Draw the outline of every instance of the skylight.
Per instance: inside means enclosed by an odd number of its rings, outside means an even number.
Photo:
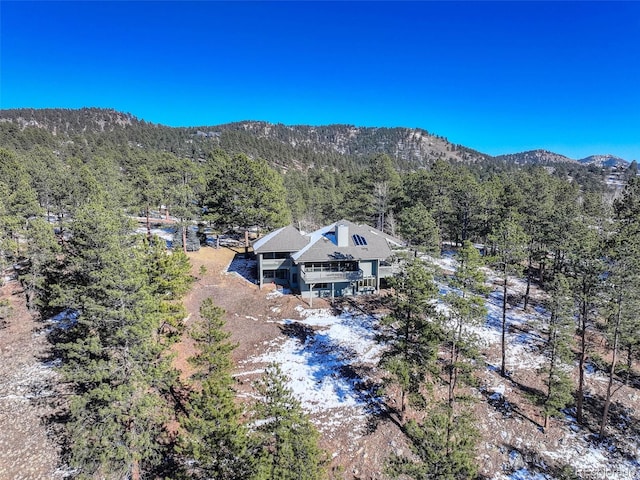
[[[352,237],[355,245],[358,246],[365,246],[367,245],[367,241],[366,240],[363,236],[357,234],[353,234]]]

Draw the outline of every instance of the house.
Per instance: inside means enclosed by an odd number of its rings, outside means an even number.
[[[283,227],[270,233],[253,243],[253,248],[257,261],[257,275],[260,286],[271,283],[288,287],[307,298],[318,297],[334,297],[378,292],[383,278],[390,276],[394,273],[393,268],[389,261],[392,256],[391,246],[401,246],[403,242],[367,225],[358,225],[345,219],[308,234],[304,235],[292,226]]]

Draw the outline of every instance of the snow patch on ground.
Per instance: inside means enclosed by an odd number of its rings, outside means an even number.
[[[174,238],[175,227],[167,227],[163,228],[151,228],[151,234],[159,237],[168,242],[172,242]],[[136,233],[147,234],[147,227],[140,227],[135,230]]]
[[[581,479],[610,479],[623,480],[640,479],[640,451],[632,458],[623,458],[617,453],[606,447],[590,442],[586,434],[575,422],[575,418],[567,417],[568,428],[558,447],[551,450],[542,448],[538,452],[541,464],[529,465],[521,459],[505,466],[513,473],[495,474],[493,480],[551,480],[555,478],[548,473],[546,464],[554,461],[560,465],[566,465]],[[516,297],[524,295],[526,288],[526,280],[511,278],[508,284],[508,295],[513,295],[519,303],[512,305],[508,303],[506,314],[507,336],[506,368],[510,372],[540,369],[547,361],[540,351],[546,340],[542,332],[548,320],[549,312],[541,305],[536,305],[526,311],[522,310],[522,302]],[[487,278],[487,284],[493,289],[486,299],[487,317],[483,324],[465,327],[469,333],[473,333],[484,347],[500,346],[501,336],[503,291],[500,278],[488,268],[484,268]],[[504,413],[509,413],[511,406],[508,400],[512,389],[507,386],[508,381],[500,377],[495,379],[496,385],[487,388],[488,401]],[[455,272],[456,262],[445,253],[441,259],[428,259],[443,269]],[[606,382],[608,378],[601,372],[593,370],[587,372],[588,382]],[[440,294],[444,295],[455,291],[445,283],[446,279],[439,279],[438,287]],[[489,370],[499,371],[500,358],[487,358]],[[448,307],[440,301],[438,307],[439,313],[448,314]]]
[[[257,261],[251,258],[247,258],[241,254],[236,254],[225,271],[225,273],[237,275],[250,283],[255,284],[258,282],[256,274],[257,266]]]
[[[378,318],[346,311],[336,316],[326,309],[306,309],[300,306],[298,312],[304,320],[286,319],[280,322],[286,338],[279,338],[269,342],[265,353],[244,362],[244,366],[265,365],[274,362],[278,363],[289,378],[289,386],[306,411],[313,414],[322,431],[330,431],[346,424],[355,424],[363,428],[369,415],[382,409],[382,402],[377,393],[377,385],[371,381],[370,374],[374,372],[382,351],[375,338]],[[352,430],[355,438],[358,434],[358,427]],[[242,372],[237,375],[246,375]]]

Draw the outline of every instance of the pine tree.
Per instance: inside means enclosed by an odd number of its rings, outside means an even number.
[[[544,381],[547,391],[542,403],[542,412],[544,416],[544,427],[547,427],[549,417],[558,415],[560,410],[565,407],[572,399],[572,381],[569,373],[574,354],[571,347],[574,327],[574,308],[569,282],[563,275],[557,274],[551,289],[550,316],[548,327],[548,338],[543,350],[549,362],[540,370],[544,377]]]
[[[9,264],[9,260],[10,254],[13,250],[11,239],[8,227],[9,219],[4,201],[8,191],[8,187],[0,182],[0,287],[4,285],[4,281],[5,277],[4,273]]]
[[[501,366],[500,371],[502,376],[506,376],[506,340],[507,324],[506,317],[508,297],[508,289],[509,279],[514,275],[520,274],[522,270],[521,263],[525,257],[525,246],[527,242],[527,237],[519,224],[515,222],[512,218],[506,217],[502,223],[498,225],[494,233],[490,238],[497,252],[495,257],[495,261],[502,279],[503,287],[503,292],[501,334]]]
[[[450,195],[452,210],[452,214],[448,230],[452,239],[458,244],[470,239],[473,234],[480,232],[481,223],[480,214],[480,210],[484,202],[484,192],[474,175],[465,167],[458,166],[456,174],[453,177],[453,182],[451,188]]]
[[[567,253],[567,259],[566,274],[569,278],[574,300],[578,308],[578,313],[576,317],[579,340],[578,345],[579,354],[578,365],[578,382],[576,390],[576,413],[577,421],[582,424],[584,420],[583,409],[585,385],[585,371],[589,353],[588,332],[592,327],[596,312],[600,306],[604,275],[606,268],[604,258],[603,231],[594,224],[594,220],[586,217],[580,220],[575,227]]]
[[[417,205],[403,209],[399,216],[400,227],[399,230],[404,239],[408,241],[410,245],[424,247],[426,251],[432,252],[439,251],[440,241],[440,235],[431,214],[422,203],[418,203]]]
[[[319,480],[325,478],[325,455],[318,445],[319,434],[302,410],[300,404],[286,384],[287,378],[276,363],[267,368],[264,376],[255,386],[261,401],[255,405],[255,425],[258,447],[256,472],[251,480]]]
[[[435,404],[428,412],[422,423],[411,420],[406,424],[404,430],[410,442],[413,457],[394,454],[390,456],[385,467],[385,473],[394,478],[404,478],[408,477],[417,480],[430,480],[434,479],[453,480],[469,480],[476,477],[477,467],[475,460],[475,450],[479,435],[475,425],[475,420],[470,412],[464,412],[458,415],[454,423],[450,424],[450,408],[445,404]]]
[[[5,241],[3,247],[6,253],[10,253],[16,257],[20,257],[24,253],[21,248],[28,226],[29,220],[43,213],[38,201],[35,189],[31,186],[31,179],[18,156],[10,151],[0,148],[0,194],[2,194],[3,202],[1,225],[4,231]]]
[[[482,260],[477,249],[467,239],[456,255],[458,263],[455,273],[450,283],[453,289],[444,299],[448,306],[448,318],[445,335],[448,353],[444,366],[448,384],[447,411],[448,415],[447,424],[448,431],[452,432],[458,417],[457,404],[460,400],[465,401],[470,399],[458,396],[457,389],[461,381],[467,384],[473,383],[472,374],[477,354],[477,338],[471,330],[472,325],[477,325],[487,316],[483,295],[488,293],[485,283],[485,274],[480,270]],[[451,436],[449,432],[445,441],[449,444]]]
[[[268,165],[266,161],[258,159],[251,159],[241,153],[230,158],[225,155],[219,154],[215,157],[215,165],[209,165],[217,174],[209,177],[205,195],[205,204],[209,211],[214,212],[218,223],[223,227],[234,226],[248,227],[255,226],[267,229],[278,227],[289,223],[291,218],[289,209],[286,203],[286,192],[284,188],[282,176]]]
[[[61,281],[59,302],[78,312],[77,321],[68,333],[68,342],[58,345],[63,360],[61,371],[72,390],[67,427],[70,455],[69,462],[81,478],[97,477],[108,478],[130,477],[135,480],[150,474],[166,460],[169,446],[166,428],[171,412],[165,395],[176,376],[172,373],[166,349],[157,338],[158,326],[163,320],[154,314],[155,299],[150,293],[145,267],[148,249],[138,236],[132,235],[132,225],[116,211],[105,206],[105,202],[96,199],[77,210],[73,225],[73,236],[66,246],[66,274]]]
[[[372,189],[376,213],[376,228],[384,232],[387,225],[386,217],[392,207],[391,203],[395,190],[399,187],[400,179],[398,173],[394,168],[390,157],[384,153],[373,158],[369,167],[368,175],[372,184]]]
[[[632,352],[640,343],[640,321],[637,313],[640,308],[640,218],[637,210],[640,206],[640,179],[632,178],[628,183],[621,198],[614,203],[615,232],[610,239],[609,271],[606,282],[606,289],[609,299],[607,303],[608,309],[607,337],[612,357],[599,432],[600,439],[604,437],[612,397],[619,388],[614,390],[613,385],[622,349],[627,349],[627,369],[630,370],[632,365]]]
[[[425,404],[422,392],[428,372],[435,372],[435,363],[441,334],[438,316],[433,302],[438,292],[431,275],[421,261],[415,261],[406,267],[405,271],[395,276],[392,280],[394,291],[391,308],[391,314],[384,318],[382,324],[387,328],[382,337],[388,346],[380,362],[400,389],[399,407],[400,411],[400,421],[404,423],[408,400],[419,406]]]
[[[240,411],[234,401],[233,379],[231,375],[232,365],[230,355],[236,345],[229,343],[230,334],[224,330],[224,310],[214,305],[211,299],[205,299],[200,308],[200,322],[195,324],[190,333],[195,342],[198,353],[189,360],[197,368],[193,378],[200,383],[200,387],[191,393],[187,407],[187,415],[181,421],[186,433],[181,450],[183,454],[195,462],[190,470],[190,474],[198,478],[233,479],[247,479],[251,473],[252,466],[248,453],[248,435],[240,420]]]
[[[51,224],[41,218],[36,218],[29,221],[27,229],[26,252],[29,262],[27,270],[21,273],[20,280],[25,292],[28,309],[33,310],[37,307],[45,307],[48,302],[49,292],[48,286],[53,276],[57,273],[56,269],[61,248],[57,241]]]

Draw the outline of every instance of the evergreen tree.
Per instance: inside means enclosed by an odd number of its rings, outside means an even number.
[[[470,239],[480,232],[481,224],[481,211],[482,207],[485,202],[483,196],[484,192],[474,175],[465,167],[459,165],[456,176],[454,175],[450,193],[452,212],[448,228],[450,238],[458,244]]]
[[[422,424],[412,419],[406,424],[404,430],[410,442],[410,446],[414,457],[392,454],[387,461],[385,472],[393,478],[404,478],[408,477],[417,480],[429,480],[433,479],[454,480],[472,479],[476,477],[477,467],[475,460],[475,450],[479,434],[474,425],[475,420],[470,412],[461,413],[451,425],[449,421],[450,415],[448,405],[437,404],[430,409]]]
[[[521,189],[525,198],[532,199],[522,205],[522,226],[528,237],[526,250],[527,264],[525,271],[527,283],[523,301],[524,301],[523,310],[527,310],[529,304],[531,284],[534,271],[534,262],[542,262],[548,255],[545,244],[549,229],[550,218],[554,207],[552,202],[553,178],[541,167],[535,167],[530,170],[526,170],[521,177]]]
[[[592,327],[595,318],[596,312],[600,306],[604,275],[606,268],[604,258],[603,231],[595,225],[593,219],[584,216],[575,223],[567,252],[567,275],[570,279],[574,300],[578,308],[578,313],[576,317],[577,325],[579,358],[578,363],[578,382],[576,394],[576,415],[578,423],[584,423],[583,408],[585,385],[585,371],[589,353],[588,332]]]
[[[77,210],[73,225],[73,235],[66,247],[66,273],[61,282],[59,303],[78,312],[77,320],[68,333],[68,342],[57,345],[63,359],[61,371],[72,390],[67,427],[70,455],[69,462],[81,478],[117,478],[130,477],[135,480],[150,474],[166,460],[169,449],[166,427],[172,415],[165,394],[175,379],[165,347],[157,339],[158,326],[163,320],[154,314],[155,298],[150,294],[145,267],[148,249],[138,236],[132,235],[132,225],[116,211],[105,206],[105,202],[95,199]]]
[[[169,334],[169,338],[174,339],[183,331],[183,323],[186,313],[181,297],[187,292],[193,281],[193,277],[190,275],[191,265],[188,257],[182,250],[174,251],[167,250],[165,241],[157,237],[152,237],[148,243],[149,247],[146,265],[146,270],[150,292],[156,300],[153,306],[154,314],[161,318],[162,322],[158,331]]]
[[[547,358],[547,363],[541,370],[547,391],[542,403],[542,412],[544,416],[544,427],[547,427],[549,417],[558,415],[560,410],[572,401],[572,381],[570,375],[571,364],[573,359],[572,344],[574,322],[573,318],[574,314],[573,300],[568,279],[559,273],[554,280],[551,290],[550,315],[548,327],[548,338],[543,351]]]
[[[48,286],[57,271],[58,256],[61,252],[60,246],[56,240],[52,225],[41,218],[34,218],[28,222],[26,255],[29,260],[28,268],[20,274],[20,280],[24,288],[28,308],[33,311],[37,306],[42,307],[46,306],[50,292]]]
[[[154,171],[153,167],[144,164],[138,166],[133,175],[133,182],[136,205],[142,208],[146,219],[147,237],[151,239],[151,226],[150,217],[152,207],[157,207],[160,205],[162,196],[162,184],[157,180],[161,172]]]
[[[507,325],[506,316],[508,297],[508,288],[509,280],[513,275],[517,275],[521,273],[521,263],[524,259],[525,255],[525,246],[527,242],[526,235],[518,223],[508,216],[496,229],[494,233],[490,238],[496,250],[495,262],[500,273],[502,280],[503,287],[502,292],[503,296],[502,309],[501,338],[501,375],[506,376],[506,339]]]
[[[427,177],[431,186],[425,191],[426,197],[420,199],[431,212],[438,228],[438,229],[444,237],[447,230],[447,225],[451,224],[450,218],[453,212],[452,199],[450,194],[455,177],[455,173],[452,167],[449,163],[439,159],[434,162],[430,169]]]
[[[369,174],[373,189],[373,194],[376,210],[376,228],[384,232],[386,228],[387,222],[386,217],[392,207],[391,201],[400,183],[400,177],[394,168],[390,157],[385,154],[376,156],[372,160],[369,169]]]
[[[446,325],[446,339],[448,346],[448,355],[445,366],[448,379],[448,406],[452,415],[454,411],[454,404],[456,400],[456,389],[460,380],[470,381],[470,375],[473,368],[473,362],[477,353],[477,339],[470,329],[473,325],[477,325],[485,319],[487,314],[483,296],[487,294],[488,290],[485,285],[486,277],[480,269],[482,261],[478,251],[467,239],[456,255],[458,263],[455,273],[450,283],[453,289],[444,299],[448,306],[448,321]]]
[[[415,261],[407,266],[405,270],[392,279],[393,295],[390,314],[383,319],[382,323],[385,328],[383,339],[388,346],[380,361],[400,390],[399,408],[400,412],[400,421],[404,423],[408,400],[419,406],[424,404],[423,389],[428,372],[434,372],[439,342],[441,338],[440,324],[434,303],[437,292],[432,276],[421,261]]]
[[[5,277],[4,273],[9,264],[10,252],[14,251],[9,232],[8,223],[10,222],[4,202],[9,187],[0,182],[0,286],[3,286]]]
[[[431,214],[422,203],[418,203],[417,205],[403,209],[399,215],[398,219],[400,223],[399,232],[411,245],[424,247],[428,251],[434,252],[439,251],[440,241],[440,236],[435,222]]]
[[[172,162],[168,166],[167,179],[169,183],[169,201],[166,203],[171,206],[171,213],[179,219],[179,227],[178,231],[181,235],[180,241],[176,242],[186,254],[187,250],[187,229],[199,215],[201,208],[198,201],[199,195],[204,188],[205,182],[202,170],[196,163],[186,159],[182,159]]]
[[[627,349],[627,370],[632,368],[632,353],[640,343],[640,320],[637,313],[640,309],[640,218],[637,210],[640,206],[640,178],[631,178],[626,186],[622,197],[615,202],[614,207],[615,232],[610,239],[611,246],[609,268],[606,283],[608,298],[608,308],[607,339],[612,354],[612,358],[600,427],[599,436],[603,439],[608,420],[608,416],[612,397],[618,389],[614,390],[613,385],[622,349]]]
[[[318,445],[319,434],[302,410],[300,404],[286,384],[287,379],[276,363],[267,368],[264,377],[255,385],[261,401],[255,405],[255,420],[258,448],[256,473],[251,480],[319,480],[327,477],[324,466],[325,455]]]
[[[190,333],[195,342],[198,353],[189,360],[197,368],[193,378],[201,383],[201,387],[191,393],[187,407],[187,415],[181,422],[187,433],[183,443],[182,453],[195,461],[189,473],[198,478],[233,479],[245,479],[250,477],[252,465],[248,453],[248,437],[245,429],[240,422],[240,411],[234,402],[233,379],[231,375],[232,365],[230,355],[236,345],[229,343],[230,334],[224,330],[224,310],[214,305],[211,299],[205,299],[200,308],[200,322],[196,323]]]
[[[4,231],[5,242],[4,243],[5,255],[9,253],[17,257],[21,256],[23,252],[21,246],[26,235],[29,220],[41,214],[42,210],[38,202],[37,194],[31,183],[31,179],[19,157],[11,151],[0,148],[0,192],[3,196],[2,226]]]
[[[266,161],[251,159],[241,154],[236,155],[232,158],[220,154],[209,162],[210,168],[217,173],[208,177],[205,203],[208,210],[214,214],[219,224],[226,227],[239,226],[244,227],[257,226],[262,228],[269,229],[285,225],[290,222],[291,218],[289,209],[285,203],[286,197],[282,176],[268,165]]]

